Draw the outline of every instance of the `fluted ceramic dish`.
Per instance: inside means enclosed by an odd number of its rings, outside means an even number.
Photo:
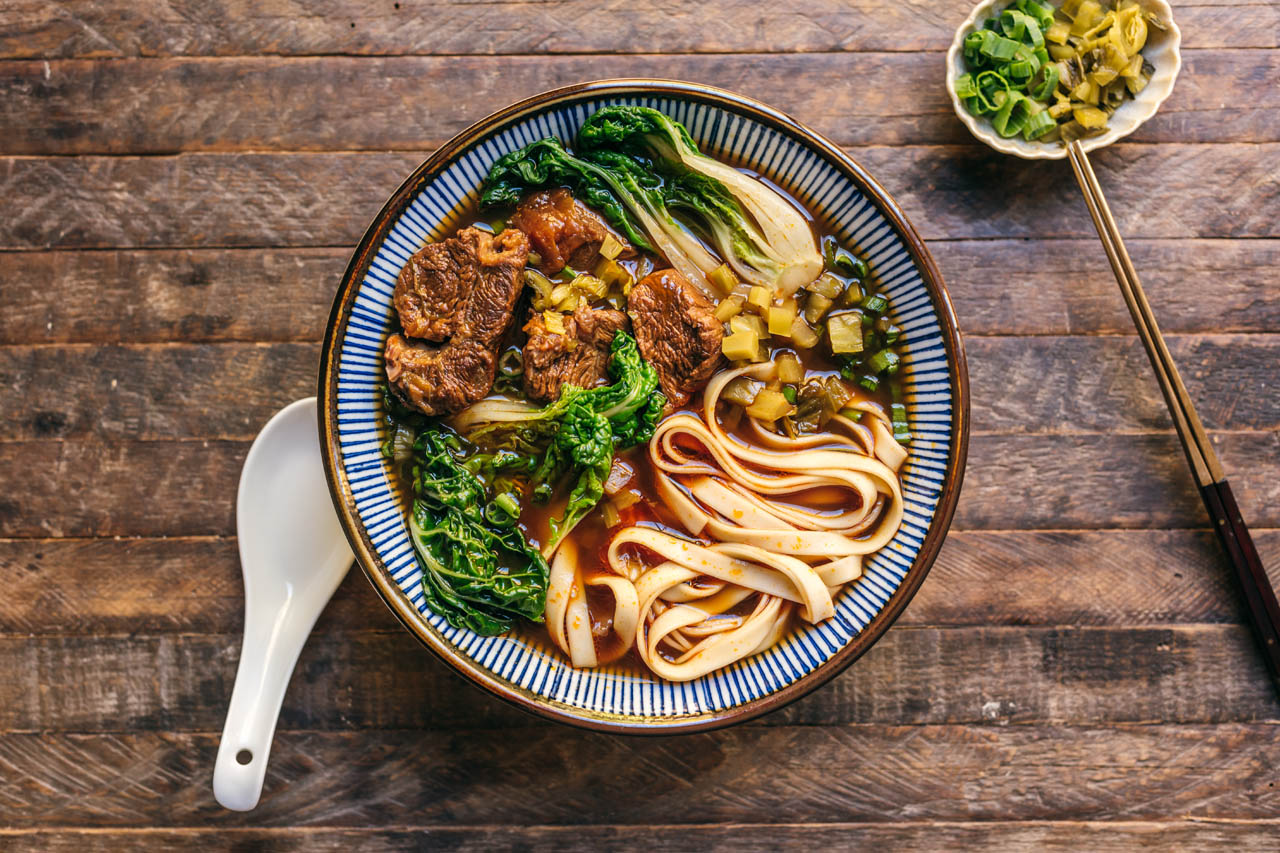
[[[960,339],[945,286],[925,247],[898,207],[867,173],[832,143],[764,104],[708,87],[667,81],[625,80],[584,84],[542,94],[483,119],[443,146],[406,180],[375,219],[355,251],[336,297],[323,348],[319,387],[321,443],[333,498],[361,568],[395,614],[425,645],[471,681],[533,713],[590,728],[635,733],[665,733],[705,729],[756,716],[798,698],[836,675],[870,647],[899,615],[928,572],[950,523],[964,467],[968,418],[967,373]],[[384,379],[383,345],[394,324],[391,299],[396,277],[410,255],[426,242],[445,238],[474,210],[480,184],[494,159],[546,135],[570,141],[585,118],[603,106],[622,103],[651,106],[682,122],[705,152],[762,174],[798,198],[849,246],[863,254],[891,301],[891,320],[905,331],[904,387],[913,441],[902,474],[906,514],[900,531],[887,547],[865,562],[865,575],[839,596],[834,619],[797,629],[770,650],[693,681],[677,684],[613,667],[577,671],[535,631],[485,638],[450,626],[425,606],[417,564],[405,522],[408,505],[379,449],[385,437],[377,385]]]
[[[1150,26],[1147,43],[1141,54],[1156,69],[1147,86],[1135,97],[1123,103],[1110,118],[1105,132],[1081,140],[1081,147],[1087,152],[1103,147],[1130,134],[1155,113],[1171,93],[1181,66],[1180,47],[1181,33],[1174,21],[1172,8],[1165,0],[1138,0],[1143,8],[1156,14],[1168,27],[1163,31]],[[1020,136],[1005,138],[996,133],[987,117],[974,116],[964,106],[955,92],[955,80],[966,72],[963,50],[964,39],[988,18],[997,17],[1001,11],[1011,5],[1012,0],[985,0],[977,5],[957,30],[947,54],[946,87],[956,114],[974,136],[998,151],[1027,159],[1062,159],[1067,157],[1067,148],[1058,142],[1026,141]]]

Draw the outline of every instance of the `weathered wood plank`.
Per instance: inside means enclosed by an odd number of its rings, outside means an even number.
[[[1158,820],[1163,818],[1272,819],[1280,805],[1273,769],[1280,757],[1273,725],[1229,724],[1217,726],[1147,726],[1116,728],[1024,727],[741,727],[698,736],[639,740],[547,727],[480,732],[379,732],[282,734],[276,737],[261,805],[252,813],[231,813],[216,807],[208,780],[218,741],[214,734],[50,735],[0,735],[0,802],[12,829],[51,826],[283,826],[397,825],[404,821],[458,825],[583,824],[603,820],[630,825],[749,822],[765,814],[778,823],[919,820]]]
[[[973,429],[992,433],[1033,432],[1151,431],[1168,429],[1172,423],[1142,345],[1136,336],[1080,337],[975,337],[965,341],[970,369]],[[1277,367],[1280,363],[1280,336],[1167,336],[1166,341],[1207,429],[1275,430],[1280,424],[1280,396],[1275,393]]]
[[[0,387],[11,388],[27,402],[9,407],[0,418],[0,438],[113,438],[252,439],[274,412],[290,401],[315,394],[320,346],[313,343],[266,344],[13,347],[0,348]],[[257,311],[255,305],[228,306],[227,310]],[[49,388],[59,388],[58,395],[49,395]]]
[[[0,442],[0,481],[24,483],[24,490],[0,496],[0,527],[11,537],[228,535],[234,531],[234,489],[250,442],[211,439],[184,441],[81,440]],[[1103,435],[975,435],[970,441],[968,470],[955,522],[957,529],[1063,529],[1204,527],[1204,512],[1173,434]],[[1280,527],[1280,432],[1214,434],[1213,438],[1246,518],[1254,527]]]
[[[976,436],[970,441],[967,473],[955,521],[958,528],[1013,529],[1025,528],[1170,527],[1202,526],[1205,515],[1180,446],[1171,434],[1154,435],[1066,436],[1055,438],[1024,436]],[[1280,433],[1238,433],[1216,436],[1212,439],[1237,494],[1246,518],[1252,525],[1267,527],[1280,498],[1280,486],[1271,465],[1280,463]]]
[[[863,659],[827,686],[784,710],[761,719],[762,725],[937,724],[1032,724],[1207,723],[1280,721],[1280,704],[1246,626],[1235,625],[1134,628],[898,628],[887,633]],[[240,648],[240,635],[0,636],[0,665],[13,676],[0,684],[0,732],[56,732],[221,731]],[[280,717],[280,730],[504,728],[535,724],[514,709],[469,686],[429,655],[408,633],[390,625],[389,632],[317,633],[310,638],[297,666]]]
[[[272,155],[241,154],[135,158],[97,157],[49,159],[9,159],[0,161],[0,191],[6,192],[10,214],[0,231],[0,248],[75,248],[149,246],[312,246],[353,245],[392,191],[424,158],[424,154]]]
[[[944,276],[965,334],[1027,334],[1132,333],[1133,326],[1106,260],[1095,240],[973,241],[934,240],[929,247]],[[1280,301],[1266,296],[1280,291],[1280,243],[1269,240],[1125,240],[1163,332],[1217,331],[1221,332],[1280,331]]]
[[[899,625],[1140,625],[1182,623],[1242,623],[1246,619],[1215,538],[1207,531],[1180,530],[1112,531],[953,531],[928,578],[899,621]],[[85,634],[192,632],[235,634],[241,625],[244,600],[235,538],[139,539],[0,540],[0,587],[8,591],[0,600],[0,634]],[[317,634],[394,627],[396,623],[358,569],[351,571],[316,626]],[[1264,564],[1280,574],[1280,531],[1252,530]]]
[[[487,853],[497,849],[555,853],[589,853],[640,846],[654,853],[685,853],[689,850],[731,849],[745,853],[770,853],[785,849],[842,851],[868,849],[974,851],[1077,851],[1083,848],[1100,853],[1122,853],[1141,848],[1177,850],[1187,853],[1216,853],[1221,850],[1272,850],[1278,827],[1273,821],[1199,821],[1178,819],[1167,822],[943,822],[756,824],[713,825],[470,827],[446,826],[386,829],[260,828],[75,830],[1,830],[0,837],[12,853],[75,853],[143,848],[156,853],[182,853],[194,849],[217,851],[269,850],[278,853],[295,851],[385,853],[429,850],[444,853]]]
[[[24,490],[0,496],[0,527],[10,536],[44,536],[181,535],[228,534],[234,530],[234,503],[238,476],[250,443],[242,441],[196,441],[190,442],[56,442],[0,443],[0,466],[5,482],[24,483]]]
[[[0,313],[0,344],[208,341],[319,341],[323,334],[331,296],[347,265],[349,248],[229,249],[12,252],[0,263],[0,302],[25,309]],[[1130,334],[1133,327],[1096,240],[989,241],[937,240],[929,247],[944,275],[966,335]],[[1280,289],[1280,240],[1151,240],[1133,239],[1127,243],[1165,332],[1280,332],[1280,301],[1265,296]]]
[[[900,620],[901,624],[974,624],[1122,625],[1187,622],[1245,622],[1234,581],[1214,535],[1206,531],[1019,531],[997,532],[952,530],[929,576]],[[1280,534],[1254,527],[1256,545],[1275,582],[1280,585]]]
[[[0,190],[7,196],[10,215],[0,222],[0,249],[255,246],[335,246],[355,243],[388,194],[422,161],[422,154],[398,153],[257,154],[245,153],[148,157],[0,158]],[[894,194],[926,239],[1092,238],[1093,228],[1065,164],[1012,160],[977,144],[965,146],[908,146],[859,148],[851,153]],[[1276,237],[1280,228],[1270,213],[1280,196],[1270,165],[1280,154],[1280,145],[1146,145],[1121,143],[1099,153],[1093,159],[1122,231],[1130,238]],[[1229,190],[1210,176],[1233,175]]]
[[[13,389],[10,403],[0,415],[0,441],[26,441],[52,438],[199,439],[252,439],[263,423],[287,401],[314,394],[320,345],[308,343],[176,345],[131,346],[66,345],[0,348],[0,386]],[[1137,337],[980,337],[969,340],[973,430],[986,433],[1069,434],[1101,432],[1149,432],[1170,429],[1169,417]],[[1208,429],[1268,431],[1280,430],[1280,397],[1272,393],[1273,369],[1280,360],[1280,335],[1169,337],[1168,343]]]
[[[189,632],[234,633],[242,629],[243,589],[237,545],[235,538],[199,537],[167,539],[52,539],[0,540],[0,586],[10,591],[0,599],[0,633],[26,634],[47,633],[99,634],[139,632]],[[315,627],[317,634],[338,631],[394,627],[393,617],[357,568],[348,575]]]
[[[0,343],[219,341],[319,341],[323,335],[332,297],[345,270],[350,252],[349,248],[320,249],[19,252],[6,254],[0,268],[0,301],[24,307],[0,317]]]
[[[484,115],[548,88],[605,77],[662,77],[695,80],[759,98],[798,117],[837,142],[848,145],[969,143],[972,137],[954,115],[944,84],[945,65],[941,54],[828,54],[665,56],[310,58],[172,59],[110,62],[79,60],[0,63],[0,124],[13,129],[0,140],[2,154],[165,154],[183,151],[413,149],[432,148]],[[1185,73],[1170,100],[1131,139],[1137,142],[1274,142],[1280,140],[1280,126],[1273,120],[1280,96],[1267,82],[1280,76],[1280,52],[1259,50],[1187,51]],[[339,99],[360,104],[360,110],[333,110]],[[858,81],[856,86],[829,86],[839,79]]]
[[[914,50],[945,50],[970,7],[966,0],[932,4],[927,12],[892,0],[812,0],[801,6],[730,0],[678,5],[666,3],[630,5],[623,16],[612,3],[572,0],[552,4],[511,2],[477,4],[454,0],[428,0],[376,5],[298,0],[231,0],[200,4],[198,14],[184,0],[152,0],[142,3],[108,0],[65,6],[30,0],[13,0],[0,11],[0,58],[103,57],[265,54],[469,54],[687,51],[691,52]],[[1188,46],[1273,47],[1280,45],[1280,17],[1273,6],[1231,0],[1216,2],[1175,2],[1176,17]]]

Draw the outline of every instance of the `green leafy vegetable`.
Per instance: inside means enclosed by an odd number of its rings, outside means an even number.
[[[716,300],[722,296],[710,282],[710,275],[722,264],[688,229],[704,234],[742,280],[788,296],[822,272],[822,261],[806,219],[787,199],[762,182],[700,152],[683,126],[661,113],[646,107],[607,107],[591,115],[578,134],[576,155],[569,153],[557,139],[538,140],[497,160],[487,176],[481,198],[482,206],[517,204],[527,191],[550,186],[569,186],[582,201],[601,212],[638,247],[659,252],[686,278]]]
[[[389,434],[386,440],[381,447],[381,452],[384,457],[391,458],[398,462],[406,462],[411,455],[414,441],[419,431],[423,429],[428,422],[428,417],[406,405],[391,391],[389,384],[383,383],[379,387]]]
[[[677,223],[669,211],[663,198],[658,177],[631,158],[602,152],[595,162],[571,155],[557,139],[549,138],[536,141],[497,160],[487,175],[481,197],[481,206],[516,205],[529,190],[554,186],[569,186],[580,200],[599,211],[637,247],[660,252],[690,282],[707,290],[706,275],[721,263]]]
[[[566,534],[600,501],[615,451],[648,441],[667,401],[658,389],[656,370],[641,358],[634,337],[619,331],[612,344],[609,371],[614,381],[611,385],[587,389],[565,384],[557,401],[528,415],[479,427],[467,437],[485,452],[474,458],[479,471],[521,470],[535,501],[547,501],[558,483],[569,476],[575,481],[562,517],[551,522],[551,536],[543,551],[551,554]]]
[[[516,205],[529,190],[551,186],[570,186],[576,197],[600,212],[637,247],[652,251],[653,247],[647,240],[639,222],[629,209],[640,206],[639,200],[632,200],[613,176],[597,165],[580,159],[569,153],[557,139],[547,138],[531,143],[498,159],[491,168],[484,183],[481,199],[482,207]]]
[[[607,106],[589,117],[576,136],[580,156],[595,160],[604,152],[622,151],[651,161],[679,180],[666,184],[667,205],[680,208],[712,241],[742,280],[788,295],[817,278],[822,270],[822,260],[806,220],[788,200],[759,180],[700,152],[684,126],[657,110],[635,106]]]
[[[483,483],[454,459],[463,450],[456,436],[434,429],[423,429],[414,444],[414,489],[416,497],[409,521],[411,538],[423,572],[423,591],[428,606],[454,626],[487,636],[508,630],[518,617],[542,621],[549,569],[542,555],[529,545],[515,524],[519,512],[511,512],[513,497],[504,493],[489,503]]]

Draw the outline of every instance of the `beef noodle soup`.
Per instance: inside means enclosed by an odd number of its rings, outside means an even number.
[[[794,200],[758,178],[700,153],[682,126],[659,112],[640,107],[609,107],[590,116],[570,149],[555,139],[539,140],[496,161],[485,182],[480,208],[453,236],[419,249],[400,273],[393,300],[400,327],[385,343],[387,453],[412,501],[409,524],[428,606],[451,624],[488,635],[539,625],[576,668],[628,661],[668,680],[691,680],[770,647],[794,625],[828,620],[841,589],[861,575],[862,560],[890,542],[903,518],[899,473],[911,438],[898,373],[905,341],[866,263],[821,230]]]

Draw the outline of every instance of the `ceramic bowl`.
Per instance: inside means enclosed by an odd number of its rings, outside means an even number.
[[[1174,21],[1171,6],[1164,0],[1140,0],[1142,6],[1156,14],[1168,27],[1163,31],[1150,26],[1148,40],[1142,52],[1155,71],[1148,85],[1134,98],[1125,102],[1112,116],[1104,133],[1082,140],[1081,145],[1086,152],[1103,147],[1130,134],[1155,113],[1171,93],[1181,66],[1180,47],[1181,33]],[[974,116],[966,109],[955,92],[955,81],[966,72],[963,50],[963,40],[988,18],[995,17],[1011,4],[1011,0],[985,0],[977,5],[957,30],[947,54],[946,87],[956,114],[974,136],[998,151],[1027,159],[1061,159],[1067,157],[1067,148],[1058,142],[1025,141],[1020,136],[1005,138],[996,133],[987,117]]]
[[[538,95],[481,120],[444,145],[407,179],[376,217],[355,252],[337,294],[323,347],[319,384],[321,442],[333,499],[363,571],[400,621],[430,649],[472,682],[533,713],[590,728],[633,733],[664,733],[699,730],[747,719],[792,701],[832,678],[867,650],[901,613],[933,563],[952,517],[964,466],[968,418],[967,375],[961,342],[947,291],[925,246],[892,199],[841,149],[778,111],[746,98],[704,86],[666,81],[624,80],[582,84]],[[867,562],[864,576],[839,596],[836,616],[816,626],[804,626],[770,650],[692,682],[673,683],[611,667],[579,671],[534,632],[485,638],[450,626],[424,605],[420,572],[405,525],[406,504],[379,449],[385,438],[377,386],[384,378],[383,345],[394,324],[391,297],[398,272],[415,249],[452,232],[477,203],[478,188],[494,159],[535,139],[553,135],[569,142],[584,119],[600,107],[617,103],[651,106],[682,122],[705,152],[759,172],[798,198],[849,246],[864,254],[891,300],[893,322],[904,329],[908,343],[902,370],[913,440],[903,474],[906,518],[893,542]]]

